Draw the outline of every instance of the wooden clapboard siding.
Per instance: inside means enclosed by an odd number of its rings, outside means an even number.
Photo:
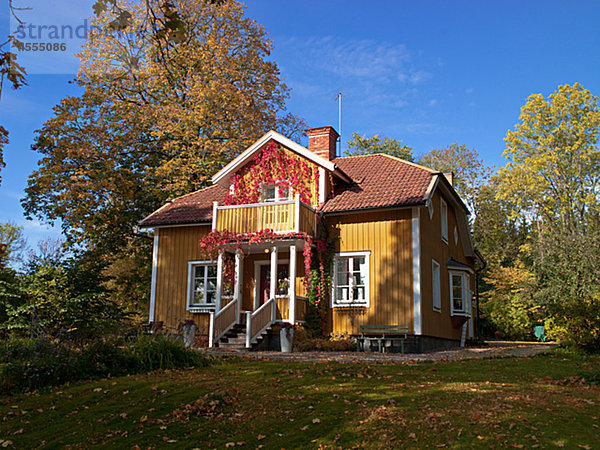
[[[360,325],[365,324],[378,325],[389,324],[408,325],[412,333],[413,326],[412,253],[412,235],[411,208],[378,212],[358,213],[327,217],[331,235],[337,237],[336,252],[370,251],[370,307],[358,311],[341,308],[333,308],[331,326],[332,332],[347,332],[351,334],[358,334]]]
[[[200,250],[199,239],[210,231],[210,225],[202,226],[168,227],[159,229],[159,240],[156,289],[155,321],[162,321],[168,331],[175,331],[184,320],[194,320],[201,334],[208,334],[208,314],[193,314],[187,311],[188,261],[201,260],[206,259]]]
[[[421,291],[422,303],[422,332],[426,335],[451,339],[460,339],[462,330],[453,328],[450,318],[450,286],[448,269],[446,264],[451,257],[464,264],[471,265],[472,263],[465,257],[460,235],[457,244],[454,238],[454,230],[458,228],[456,217],[457,212],[450,200],[446,199],[448,214],[448,244],[441,239],[441,221],[440,202],[441,194],[438,188],[432,197],[433,215],[430,220],[428,208],[424,207],[420,208],[421,236],[422,249],[421,256],[421,267],[422,287]],[[441,312],[433,311],[432,262],[433,258],[440,264],[440,278]],[[471,291],[475,291],[475,282],[474,275],[469,275]]]

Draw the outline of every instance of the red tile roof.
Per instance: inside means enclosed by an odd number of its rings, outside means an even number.
[[[418,165],[384,154],[336,158],[332,161],[345,173],[353,179],[354,183],[338,185],[334,191],[334,196],[323,205],[321,211],[329,212],[412,205],[423,203],[425,195],[432,179],[436,172]]]
[[[177,198],[169,202],[159,209],[141,221],[139,225],[143,227],[150,227],[164,225],[186,224],[208,222],[212,222],[212,216],[213,202],[216,201],[222,202],[227,194],[227,190],[219,185],[215,185]]]
[[[337,185],[333,195],[320,209],[327,213],[342,211],[389,207],[407,206],[424,203],[424,198],[431,181],[436,172],[391,156],[382,154],[337,158],[332,161],[347,175],[355,181],[351,183],[341,183]],[[226,189],[217,184],[173,200],[140,222],[140,226],[151,227],[155,226],[212,222],[213,201],[223,202],[227,193]]]

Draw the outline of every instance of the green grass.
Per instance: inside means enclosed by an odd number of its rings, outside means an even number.
[[[584,357],[556,353],[530,358],[512,358],[470,361],[410,364],[361,364],[269,362],[234,358],[224,359],[207,368],[160,372],[78,383],[37,393],[0,397],[0,449],[8,439],[16,448],[31,448],[44,444],[49,448],[66,446],[117,448],[148,447],[200,448],[244,445],[251,448],[341,447],[346,448],[434,447],[439,446],[488,448],[492,446],[594,448],[600,440],[600,388],[597,384],[600,371],[600,357]]]

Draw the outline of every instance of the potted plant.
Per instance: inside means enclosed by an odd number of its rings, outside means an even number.
[[[288,322],[282,322],[280,325],[280,334],[281,352],[292,352],[293,339],[294,329],[294,325]]]

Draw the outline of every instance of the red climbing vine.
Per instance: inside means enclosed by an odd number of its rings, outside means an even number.
[[[276,143],[272,142],[254,157],[251,164],[245,167],[231,177],[232,192],[225,199],[224,204],[229,205],[248,204],[260,202],[261,186],[266,185],[274,185],[300,195],[300,199],[307,204],[313,204],[312,198],[319,181],[319,172],[317,166],[304,159],[300,158],[281,148]]]

